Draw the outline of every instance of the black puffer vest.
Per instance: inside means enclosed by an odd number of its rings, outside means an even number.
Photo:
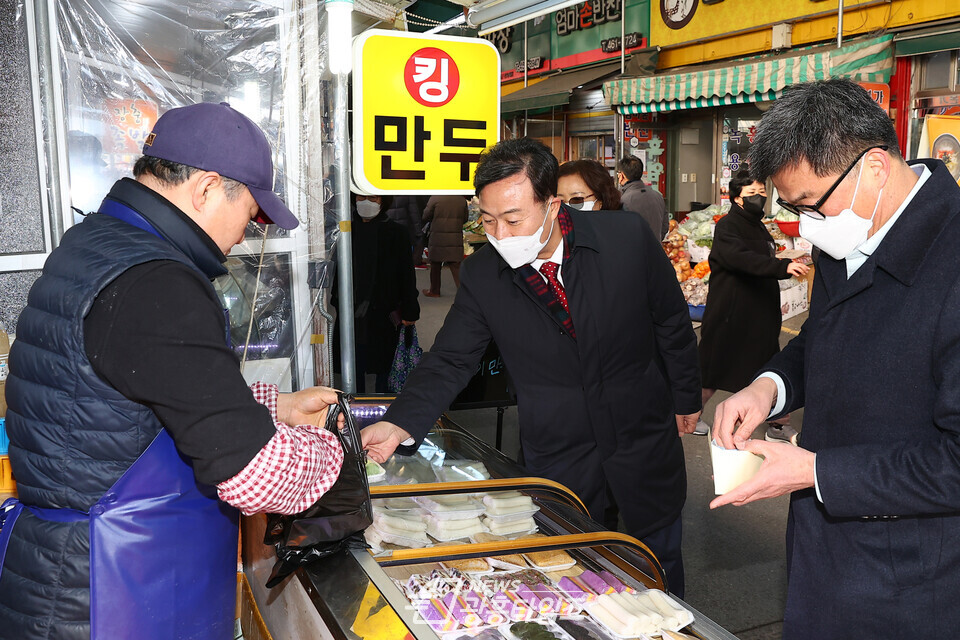
[[[83,321],[100,291],[127,269],[147,261],[174,260],[203,272],[197,262],[170,242],[108,215],[94,214],[66,232],[59,247],[47,259],[42,274],[29,293],[28,304],[19,319],[10,358],[7,425],[11,441],[10,454],[20,499],[26,505],[87,511],[136,460],[163,427],[150,409],[127,399],[97,376],[85,354]],[[42,521],[25,510],[14,528],[0,578],[0,637],[16,629],[16,638],[89,638],[89,524]],[[153,214],[182,232],[184,221],[170,218],[172,204],[127,179],[116,186],[144,204],[155,200],[159,205]]]

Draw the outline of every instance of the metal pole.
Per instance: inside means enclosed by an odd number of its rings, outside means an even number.
[[[528,47],[527,32],[527,23],[525,20],[524,25],[523,54],[524,82],[524,87],[528,87],[528,66],[527,62],[528,58],[528,52],[527,45]]]
[[[837,38],[837,46],[839,49],[842,45],[843,19],[843,15],[844,5],[843,0],[839,0],[838,7],[838,15]]]
[[[624,116],[617,108],[615,116],[615,125],[617,128],[617,150],[615,162],[619,162],[620,158],[626,155],[625,143]],[[620,67],[621,81],[625,71],[625,51],[626,47],[625,38],[625,23],[626,19],[625,10],[625,0],[621,0],[621,63]]]
[[[356,392],[355,367],[354,303],[352,263],[352,238],[350,196],[350,155],[348,121],[348,96],[349,76],[352,59],[351,43],[352,33],[352,1],[326,0],[328,40],[327,57],[333,77],[333,134],[336,175],[335,194],[340,235],[337,248],[341,361],[342,390],[350,395]]]

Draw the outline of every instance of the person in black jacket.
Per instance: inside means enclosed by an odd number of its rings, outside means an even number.
[[[777,280],[806,274],[809,268],[803,264],[775,257],[775,242],[762,222],[766,197],[764,184],[751,180],[747,172],[742,172],[730,182],[731,210],[717,223],[709,261],[711,272],[709,290],[702,322],[699,348],[704,404],[719,389],[735,392],[747,386],[761,367],[779,351],[779,337],[781,325],[780,295]],[[789,428],[789,416],[784,416],[768,428],[768,439],[789,439],[797,434]],[[696,433],[704,436],[708,431],[701,422]]]
[[[492,338],[496,342],[516,388],[524,462],[529,473],[565,484],[581,498],[594,519],[602,522],[613,497],[628,532],[654,550],[666,572],[670,590],[680,596],[684,590],[681,513],[686,495],[684,457],[679,435],[694,430],[701,406],[696,339],[678,282],[658,239],[639,216],[624,211],[582,212],[563,205],[557,196],[559,164],[548,147],[535,140],[523,138],[499,142],[481,155],[474,179],[488,244],[463,261],[461,286],[433,345],[381,421],[363,429],[362,440],[371,458],[381,463],[402,443],[416,445],[469,381]]]
[[[387,381],[398,342],[399,325],[413,325],[419,318],[420,312],[414,267],[407,232],[401,225],[386,216],[391,204],[391,196],[354,195],[353,222],[353,278],[356,372],[357,390],[366,391],[365,377],[368,372],[376,375],[375,392],[384,393],[388,392]],[[339,362],[339,339],[334,344],[335,362]],[[334,305],[338,304],[336,290],[334,290]]]

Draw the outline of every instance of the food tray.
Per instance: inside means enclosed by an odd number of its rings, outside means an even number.
[[[483,576],[492,574],[496,571],[489,565],[489,562],[486,563],[488,568],[485,570],[467,570],[452,564],[454,561],[448,561],[446,562],[440,562],[440,564],[445,570],[456,569],[471,576]],[[486,562],[486,558],[479,558],[482,560]]]
[[[533,509],[515,512],[502,515],[496,515],[492,514],[487,511],[484,515],[491,520],[498,523],[510,523],[528,518],[539,512],[540,508],[536,506]]]
[[[612,640],[616,636],[611,635],[609,631],[593,619],[587,616],[577,616],[558,619],[556,623],[568,633],[571,637],[588,639],[593,640]],[[581,630],[582,634],[578,634],[569,627],[575,627]]]
[[[448,509],[444,509],[441,504],[436,502],[428,496],[417,496],[412,499],[429,512],[433,516],[439,520],[450,520],[467,519],[480,516],[484,514],[485,508],[482,504],[471,498],[467,501],[474,506],[472,508],[460,510]]]
[[[517,625],[535,624],[543,627],[558,640],[575,640],[555,623],[551,621],[538,620],[536,621],[507,623],[498,627],[498,631],[509,640],[526,640],[526,636],[522,634],[518,635],[511,630]]]
[[[462,629],[459,631],[452,632],[442,635],[443,640],[508,640],[501,634],[497,628],[488,627],[483,629]]]
[[[575,559],[571,559],[571,561],[567,563],[554,565],[539,565],[530,558],[528,554],[522,554],[524,558],[530,565],[533,568],[543,572],[549,572],[565,570],[576,566],[577,562]]]
[[[667,598],[678,614],[682,613],[687,615],[682,617],[677,625],[662,626],[660,631],[649,634],[646,636],[641,635],[640,637],[649,637],[654,638],[661,637],[661,630],[678,631],[688,626],[694,622],[693,614],[678,604],[671,598],[668,595]],[[586,611],[590,613],[594,621],[610,634],[617,638],[634,638],[639,637],[633,635],[627,636],[621,635],[611,629],[592,613],[598,605],[596,600],[584,605]],[[647,590],[635,595],[627,595],[627,597],[638,598],[642,598],[644,594],[655,590]],[[658,610],[653,604],[647,605],[653,607]]]
[[[365,467],[368,483],[379,483],[386,479],[386,471],[380,464],[373,460],[367,459],[365,463]]]

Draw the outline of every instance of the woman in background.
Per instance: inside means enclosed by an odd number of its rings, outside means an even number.
[[[430,288],[422,291],[426,297],[440,297],[442,267],[446,265],[450,270],[456,287],[459,288],[459,268],[464,255],[463,225],[467,222],[469,214],[466,197],[459,195],[435,195],[430,198],[423,215],[424,222],[430,223],[427,242],[431,270],[430,277]]]
[[[717,389],[736,392],[750,384],[761,367],[780,350],[779,341],[781,320],[779,279],[805,275],[810,270],[806,265],[776,257],[774,240],[763,223],[766,193],[764,184],[752,180],[746,172],[741,171],[729,184],[731,207],[729,214],[718,220],[709,259],[711,272],[709,288],[701,329],[701,340],[699,346],[704,405]],[[767,426],[766,440],[796,441],[797,432],[789,426],[789,416],[785,416]],[[702,423],[694,433],[706,435],[708,428]]]
[[[564,204],[576,209],[586,211],[615,210],[620,208],[620,194],[609,172],[597,160],[581,159],[564,163],[560,167],[557,194]]]
[[[375,374],[375,393],[388,393],[387,381],[398,342],[400,325],[413,325],[419,318],[420,312],[412,254],[406,229],[386,216],[386,212],[390,207],[391,196],[352,195],[353,223],[352,227],[355,352],[356,363],[355,370],[358,392],[366,391],[366,373]],[[339,364],[339,340],[334,340],[335,363]],[[338,306],[338,293],[334,287],[334,306]]]

